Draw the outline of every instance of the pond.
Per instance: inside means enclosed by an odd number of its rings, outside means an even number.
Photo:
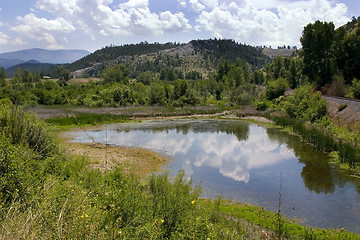
[[[324,228],[337,228],[342,227],[350,231],[360,234],[360,179],[344,173],[329,163],[329,158],[326,154],[316,151],[312,146],[302,143],[299,138],[280,131],[276,129],[260,127],[256,125],[236,120],[165,120],[140,123],[106,125],[105,129],[70,133],[76,142],[90,142],[94,140],[103,144],[145,148],[168,156],[172,159],[164,168],[168,170],[171,175],[176,175],[180,170],[184,170],[187,177],[192,179],[194,185],[201,184],[203,190],[202,197],[215,198],[221,195],[225,199],[232,199],[261,206],[268,210],[278,211],[279,191],[281,184],[281,212],[287,217],[298,220],[301,224]]]

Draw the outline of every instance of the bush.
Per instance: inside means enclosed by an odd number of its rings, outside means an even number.
[[[289,86],[287,81],[283,78],[276,79],[278,80],[268,82],[267,86],[266,84],[266,89],[265,94],[267,98],[267,99],[272,100],[277,98],[283,95],[288,88],[289,90]]]
[[[4,136],[8,138],[12,144],[19,145],[29,146],[32,150],[40,156],[44,158],[51,155],[57,151],[58,149],[54,134],[48,131],[46,126],[45,126],[44,122],[37,120],[35,116],[30,114],[23,111],[22,107],[12,105],[11,103],[3,103],[4,104],[0,104],[0,126],[1,132]]]
[[[295,89],[294,93],[286,98],[281,104],[286,113],[292,118],[301,119],[305,121],[315,122],[315,121],[319,120],[324,117],[328,115],[327,101],[321,98],[321,94],[318,92],[314,92],[310,85],[305,85],[305,86]]]
[[[352,81],[352,85],[350,89],[351,95],[352,97],[356,99],[360,99],[360,80],[355,79]]]
[[[120,83],[127,84],[129,80],[128,79],[128,71],[124,65],[121,65],[117,64],[110,68],[104,70],[102,76],[104,80],[104,83]]]
[[[272,104],[270,101],[264,100],[265,101],[260,101],[256,103],[256,110],[260,111],[264,111],[270,108]]]

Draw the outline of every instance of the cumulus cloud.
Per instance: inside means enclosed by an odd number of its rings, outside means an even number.
[[[250,43],[254,45],[269,45],[273,44],[282,45],[299,45],[299,40],[304,26],[317,20],[326,21],[332,21],[336,26],[340,26],[344,24],[349,20],[346,16],[347,8],[344,4],[339,4],[333,5],[327,0],[316,0],[285,2],[273,0],[266,3],[257,1],[246,0],[237,2],[229,2],[224,0],[219,2],[214,8],[204,11],[197,17],[195,29],[199,31],[207,31],[212,33],[215,37],[222,38],[231,38],[241,42]],[[264,8],[265,5],[270,9]],[[272,10],[276,7],[276,11]]]
[[[179,5],[182,7],[186,7],[187,5],[187,4],[186,0],[178,0]]]
[[[190,0],[189,2],[193,10],[199,12],[205,9],[206,7],[197,0]]]
[[[2,32],[0,32],[0,44],[7,44],[9,39],[11,38],[6,34]]]
[[[23,45],[25,44],[21,38],[19,37],[15,37],[17,38],[13,39],[9,36],[6,34],[2,32],[0,32],[0,43],[1,45],[5,44],[18,45]]]
[[[101,34],[107,36],[149,35],[154,36],[161,35],[166,32],[173,32],[186,31],[192,29],[183,13],[172,13],[168,11],[157,13],[152,12],[149,8],[149,0],[129,0],[114,7],[109,6],[114,1],[108,0],[89,0],[85,1],[67,0],[38,0],[36,5],[39,9],[50,12],[58,16],[62,16],[79,30],[83,31],[93,37],[100,33]]]
[[[53,34],[54,33],[66,33],[74,31],[75,27],[73,26],[67,21],[63,18],[57,18],[52,20],[48,20],[44,18],[40,18],[36,17],[33,13],[21,17],[17,17],[18,22],[20,22],[19,26],[11,27],[11,30],[15,31],[28,37],[46,43],[48,48],[53,49],[58,49],[65,48],[57,42]],[[17,41],[21,43],[21,42],[17,38]]]
[[[24,45],[27,43],[23,42],[23,41],[20,37],[16,37],[13,41],[13,45]]]

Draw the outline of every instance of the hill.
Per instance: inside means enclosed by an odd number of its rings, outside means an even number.
[[[0,66],[7,68],[19,64],[32,60],[35,60],[41,63],[60,64],[71,63],[89,54],[90,52],[83,50],[47,50],[38,48],[29,49],[23,50],[4,53],[0,53]]]
[[[286,57],[291,57],[295,54],[296,50],[292,48],[292,49],[283,48],[279,49],[265,48],[264,47],[262,53],[272,58],[275,57],[279,56]]]
[[[257,69],[262,67],[271,60],[270,58],[262,53],[262,49],[238,43],[232,40],[224,40],[211,39],[207,40],[194,40],[186,44],[170,43],[161,44],[157,43],[150,44],[146,42],[144,43],[119,46],[112,46],[101,49],[73,63],[66,66],[69,69],[74,72],[74,76],[97,77],[101,75],[102,70],[116,64],[125,64],[133,77],[142,72],[149,71],[159,73],[163,69],[170,68],[181,74],[186,74],[187,72],[196,71],[200,73],[205,77],[212,73],[215,68],[220,61],[227,60],[234,62],[239,59],[248,63],[252,69]]]
[[[20,64],[24,63],[25,61],[17,59],[10,59],[0,58],[0,67],[7,68]]]
[[[46,63],[42,63],[35,61],[30,61],[16,65],[10,67],[5,69],[7,77],[11,78],[12,77],[13,77],[17,69],[19,69],[23,70],[27,69],[31,72],[35,72],[37,71],[41,72],[42,77],[43,76],[50,75],[55,75],[56,73],[57,65]]]
[[[345,29],[346,33],[349,34],[355,33],[356,29],[360,26],[360,17],[357,18],[353,17],[352,21],[350,21],[346,24],[340,27],[339,29],[341,29],[341,28]]]

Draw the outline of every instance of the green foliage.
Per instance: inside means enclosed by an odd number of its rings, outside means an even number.
[[[354,78],[360,79],[360,59],[359,54],[357,54],[360,50],[360,26],[354,33],[346,34],[340,30],[342,29],[337,30],[338,34],[338,38],[334,45],[334,53],[337,65],[340,70],[344,76],[345,82],[349,84]]]
[[[71,76],[71,74],[69,70],[64,68],[65,67],[59,67],[57,71],[59,80],[59,85],[63,85],[67,83],[66,82],[70,80]]]
[[[166,69],[162,69],[160,73],[160,80],[174,81],[175,80],[179,78],[179,77],[175,72],[173,69],[165,68]]]
[[[334,71],[334,66],[332,58],[332,48],[334,40],[334,24],[325,22],[316,21],[315,23],[309,24],[304,28],[302,36],[300,40],[302,45],[302,52],[304,64],[304,68],[303,70],[304,74],[308,76],[310,80],[316,82],[318,89],[326,84],[331,82]]]
[[[350,96],[356,99],[360,99],[360,80],[354,79],[353,78],[352,85],[350,88]]]
[[[115,123],[126,122],[128,118],[126,116],[120,115],[103,114],[87,113],[75,113],[71,116],[63,117],[55,117],[46,119],[45,122],[49,123],[53,125],[62,126],[66,126],[89,125],[93,125],[109,123]]]
[[[240,59],[248,63],[252,66],[252,70],[258,69],[268,63],[270,59],[262,53],[262,49],[253,47],[248,45],[237,43],[235,41],[227,39],[210,39],[208,40],[194,40],[190,42],[194,47],[196,52],[199,52],[203,54],[204,58],[210,58],[216,65],[225,60],[232,62],[234,62]]]
[[[45,176],[45,172],[47,168],[45,164],[49,158],[59,154],[57,142],[53,134],[49,132],[44,124],[31,115],[26,113],[19,107],[13,106],[9,100],[1,100],[0,105],[0,196],[0,207],[9,207],[12,201],[19,201],[23,204],[29,204]]]
[[[256,110],[260,111],[264,111],[268,109],[272,106],[272,102],[267,100],[262,100],[264,101],[260,101],[256,103]]]
[[[274,81],[267,82],[265,94],[267,99],[272,100],[273,100],[283,95],[285,92],[289,87],[288,83],[284,78],[280,78]]]
[[[11,202],[15,200],[19,200],[23,202],[29,203],[38,183],[41,178],[38,174],[39,170],[39,162],[32,155],[30,150],[26,147],[12,144],[9,138],[6,137],[4,133],[0,133],[0,207],[8,207]]]
[[[201,79],[203,78],[201,73],[197,71],[190,71],[189,73],[188,71],[185,75],[185,79],[189,79],[196,80]]]
[[[104,80],[104,83],[118,83],[127,84],[128,82],[128,71],[124,65],[121,65],[117,64],[110,68],[104,70],[102,76]]]
[[[2,67],[0,67],[0,87],[4,87],[6,84],[6,80],[5,82],[6,77],[6,73],[4,68]]]
[[[152,43],[142,42],[138,44],[127,44],[120,46],[108,46],[98,50],[91,54],[69,65],[68,68],[72,71],[92,66],[92,63],[96,62],[101,63],[108,61],[115,60],[120,56],[131,56],[144,54],[153,53],[166,49],[177,47],[180,45],[177,43],[171,43],[169,42],[164,44],[156,43]]]
[[[327,104],[326,100],[321,98],[321,94],[318,92],[313,92],[312,86],[306,85],[295,90],[292,95],[288,96],[284,102],[282,103],[282,107],[288,115],[293,118],[300,119],[307,121],[314,122],[319,120],[324,117],[328,114]]]
[[[150,104],[153,105],[165,105],[166,103],[166,93],[165,88],[163,84],[159,82],[155,82],[151,84],[150,85]]]
[[[0,67],[0,80],[4,80],[6,77],[6,73],[4,68],[2,67]]]
[[[24,112],[22,108],[18,106],[14,106],[6,101],[1,101],[4,103],[0,107],[0,127],[5,137],[9,139],[12,144],[28,146],[36,153],[40,156],[44,158],[49,156],[53,154],[53,151],[57,151],[56,142],[51,136],[52,134],[47,131],[45,126],[43,122],[38,121],[35,116],[29,114]]]
[[[335,140],[334,135],[331,130],[321,127],[314,125],[310,125],[304,124],[303,120],[285,117],[274,116],[276,117],[270,117],[277,125],[289,127],[290,126],[295,133],[300,135],[304,141],[314,145],[319,151],[324,151],[329,153],[336,150],[339,154],[339,158],[342,163],[348,163],[352,167],[357,167],[360,163],[360,151],[353,138],[349,141],[350,140],[339,139]]]
[[[265,83],[265,79],[263,71],[259,70],[256,70],[252,75],[253,80],[251,81],[254,83],[258,85],[263,85]]]
[[[340,112],[347,108],[349,106],[346,104],[340,104],[338,108],[338,112]]]
[[[136,77],[136,80],[146,85],[150,85],[150,84],[154,79],[154,74],[152,72],[148,71],[144,72],[140,74]]]

